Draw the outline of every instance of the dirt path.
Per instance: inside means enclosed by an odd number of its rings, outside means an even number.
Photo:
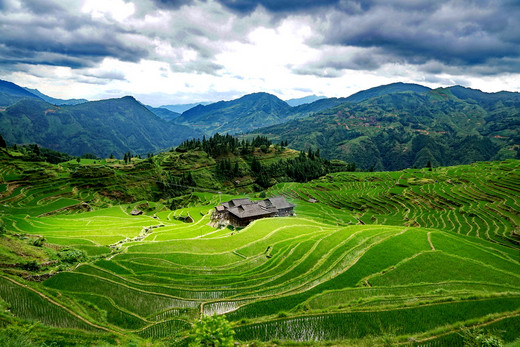
[[[432,251],[435,251],[436,250],[431,240],[431,232],[428,232],[427,234],[427,238],[430,245]]]

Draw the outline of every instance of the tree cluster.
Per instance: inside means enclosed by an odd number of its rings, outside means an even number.
[[[181,175],[174,175],[166,171],[163,176],[158,182],[158,187],[166,196],[173,197],[184,195],[190,192],[192,187],[196,186],[196,183],[193,178],[191,172],[184,173]]]
[[[216,173],[219,178],[224,179],[232,179],[232,178],[240,176],[240,171],[238,162],[237,162],[233,165],[229,159],[224,159],[216,163]]]
[[[228,134],[222,135],[217,133],[209,138],[187,140],[180,144],[176,149],[177,152],[185,152],[189,150],[202,150],[204,151],[214,158],[231,153],[244,155],[253,153],[256,148],[263,148],[267,149],[272,143],[266,136],[258,136],[250,140],[245,140],[247,139],[240,140]]]
[[[307,153],[301,151],[298,157],[291,159],[281,160],[270,165],[262,165],[255,157],[251,163],[251,170],[256,179],[256,183],[265,188],[271,185],[273,179],[277,181],[288,181],[305,182],[322,176],[335,171],[335,167],[327,160],[320,157],[319,150],[314,151],[310,147]]]
[[[30,144],[28,145],[13,145],[13,150],[17,151],[23,154],[22,159],[26,161],[43,162],[47,162],[52,164],[56,164],[67,161],[72,160],[74,157],[68,154],[41,147],[36,144]]]

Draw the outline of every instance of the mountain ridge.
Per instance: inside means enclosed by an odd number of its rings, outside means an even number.
[[[45,101],[51,104],[59,106],[60,105],[74,105],[86,102],[89,100],[85,99],[62,99],[51,97],[42,93],[38,90],[25,87],[21,87],[24,89],[35,95]]]
[[[131,96],[119,98],[100,100],[74,105],[55,106],[39,99],[23,99],[0,112],[0,131],[8,143],[36,143],[54,150],[62,151],[74,155],[81,155],[87,153],[93,153],[99,156],[107,157],[111,154],[121,157],[127,152],[142,154],[156,151],[177,145],[186,138],[200,136],[199,132],[187,127],[171,123],[161,119]]]
[[[396,170],[414,166],[423,167],[429,162],[433,165],[446,165],[463,164],[480,160],[499,160],[518,157],[520,140],[520,93],[504,93],[493,96],[495,103],[486,106],[487,110],[477,102],[460,99],[451,94],[451,89],[460,94],[465,91],[456,86],[448,88],[440,88],[431,90],[426,93],[404,92],[382,95],[357,103],[345,103],[303,118],[257,130],[253,134],[267,136],[275,140],[288,141],[291,148],[305,150],[310,147],[320,148],[322,154],[330,159],[339,159],[355,163],[363,169],[388,170]],[[485,97],[486,93],[481,92],[476,94]]]

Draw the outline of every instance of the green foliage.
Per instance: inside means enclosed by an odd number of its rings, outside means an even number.
[[[80,155],[91,152],[100,157],[107,157],[112,153],[119,157],[130,150],[135,153],[148,153],[177,144],[187,138],[199,136],[199,132],[185,126],[161,120],[132,97],[125,97],[118,99],[113,99],[82,103],[77,105],[65,105],[58,107],[37,99],[24,99],[8,107],[2,113],[0,131],[9,143],[34,143],[73,155]]]
[[[216,314],[212,316],[205,316],[195,324],[190,334],[190,339],[189,346],[193,347],[200,346],[208,346],[215,347],[219,346],[224,347],[230,347],[234,345],[234,341],[233,337],[235,333],[231,326],[224,316],[217,316]]]
[[[454,87],[447,90],[405,92],[376,95],[372,98],[349,102],[320,112],[310,117],[291,121],[255,131],[257,135],[269,134],[272,138],[283,138],[289,141],[291,148],[305,150],[310,146],[320,148],[322,156],[329,159],[340,159],[347,162],[354,162],[363,170],[369,170],[371,166],[376,170],[397,170],[415,166],[424,168],[429,160],[434,167],[470,163],[478,161],[498,159],[500,149],[507,149],[508,156],[517,156],[518,150],[515,146],[520,138],[518,123],[518,112],[519,98],[517,94],[511,93],[495,94],[473,93],[460,87]],[[460,99],[449,92],[453,88],[458,91]]]
[[[73,264],[81,261],[85,259],[86,259],[86,253],[85,251],[73,248],[67,248],[60,250],[57,254],[61,261],[65,263]]]
[[[7,327],[0,329],[0,344],[4,347],[25,347],[40,346],[33,341],[31,336],[31,332],[34,328],[36,324],[30,325],[20,325],[16,323],[7,326]]]
[[[183,153],[192,150],[202,150],[209,154],[210,157],[217,158],[224,155],[241,153],[242,155],[254,153],[255,148],[263,148],[263,152],[267,153],[267,148],[271,145],[271,141],[264,136],[257,136],[250,141],[245,139],[241,141],[229,134],[223,135],[217,133],[207,139],[204,136],[202,140],[196,139],[186,140],[177,147],[175,151]]]
[[[466,328],[462,330],[463,343],[465,347],[503,347],[504,345],[502,340],[498,336],[492,335],[490,332],[486,332],[482,329],[470,329]]]
[[[34,246],[38,247],[42,247],[46,240],[44,237],[40,237],[36,239],[33,243]]]
[[[283,122],[291,113],[291,107],[286,103],[275,96],[265,93],[256,93],[247,95],[235,100],[227,101],[223,101],[205,106],[200,105],[192,108],[184,112],[180,117],[176,118],[175,122],[196,127],[197,129],[201,129],[206,135],[211,135],[217,132],[224,133],[242,133],[253,129]]]
[[[90,322],[120,333],[136,343],[188,343],[185,337],[200,315],[226,314],[241,341],[270,340],[264,343],[315,345],[355,345],[361,339],[404,344],[410,337],[425,345],[433,335],[446,345],[460,345],[459,326],[491,325],[507,343],[518,338],[519,278],[518,247],[512,234],[519,222],[519,162],[515,160],[443,168],[430,159],[435,170],[419,169],[396,172],[355,172],[329,173],[306,183],[289,182],[292,169],[310,175],[320,174],[319,163],[331,172],[348,166],[343,163],[324,164],[323,153],[307,146],[304,153],[270,147],[271,153],[263,153],[258,147],[242,157],[240,146],[215,160],[201,150],[161,153],[150,160],[134,160],[132,165],[106,166],[115,174],[102,177],[72,177],[76,162],[54,165],[1,158],[0,211],[8,229],[21,236],[1,236],[0,259],[7,259],[0,282],[0,295],[10,318],[40,321],[46,331],[53,328],[54,340],[64,345],[96,345],[97,328],[77,318],[72,311]],[[240,180],[266,179],[267,184],[281,182],[262,192],[268,197],[284,194],[295,206],[296,217],[260,219],[241,229],[211,227],[211,213],[218,203],[236,198],[258,198],[264,195],[227,195],[224,188],[232,182],[216,181],[215,169],[219,161],[229,172],[239,162]],[[59,266],[70,269],[48,278],[30,274],[43,282],[22,281],[8,275],[29,275],[11,264],[34,260],[53,272]],[[69,263],[53,264],[60,249],[59,244],[62,250],[80,249],[100,259],[93,264],[85,263],[72,270]],[[192,189],[192,184],[214,182],[221,195]],[[255,157],[265,178],[253,177],[249,165]],[[174,193],[183,182],[186,194],[166,200],[168,188]],[[32,245],[36,237],[22,235],[41,235],[47,240],[40,248]],[[127,204],[117,203],[130,191],[135,200]],[[81,167],[100,168],[84,158]],[[142,216],[129,215],[134,208],[146,211]],[[82,330],[94,331],[91,343]],[[35,340],[51,344],[51,336]],[[120,344],[128,342],[117,334]],[[166,208],[174,201],[174,211]]]
[[[7,232],[4,221],[0,218],[0,236],[6,234]]]

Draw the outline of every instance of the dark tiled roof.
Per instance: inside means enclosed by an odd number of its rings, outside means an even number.
[[[267,208],[255,203],[249,203],[251,204],[246,204],[231,208],[227,211],[232,214],[239,218],[245,218],[270,215],[277,212],[276,208],[272,207],[267,207]]]
[[[272,204],[277,210],[284,209],[295,207],[296,206],[290,203],[282,196],[277,196],[279,197],[274,197],[266,199],[263,201],[267,202],[267,201]]]
[[[240,205],[250,204],[252,203],[249,198],[242,198],[240,199],[233,199],[228,202],[229,206],[229,208],[233,207],[242,206]]]

